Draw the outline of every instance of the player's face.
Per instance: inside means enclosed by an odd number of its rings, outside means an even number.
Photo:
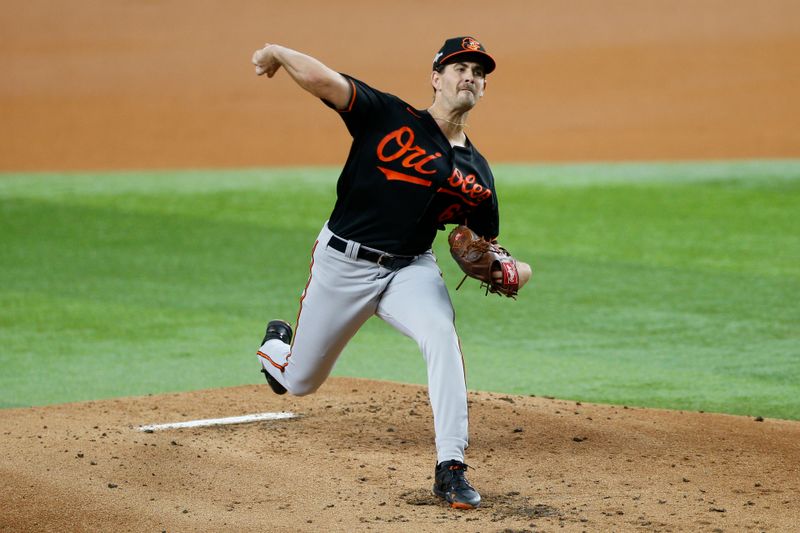
[[[485,87],[485,78],[483,66],[478,63],[466,61],[449,64],[433,79],[434,87],[437,91],[437,97],[441,97],[455,110],[468,110],[475,106],[483,95]]]

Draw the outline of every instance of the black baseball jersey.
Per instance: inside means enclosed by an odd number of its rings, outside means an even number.
[[[337,185],[337,200],[328,223],[330,229],[339,236],[379,250],[402,255],[415,255],[423,253],[431,247],[437,231],[449,223],[466,224],[481,236],[492,239],[499,234],[498,206],[493,176],[487,162],[467,138],[466,147],[452,147],[428,111],[414,109],[399,98],[377,90],[356,79],[346,76],[352,86],[353,92],[348,108],[339,112],[354,140]]]

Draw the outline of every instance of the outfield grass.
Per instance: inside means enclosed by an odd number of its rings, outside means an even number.
[[[452,293],[465,352],[470,388],[621,404],[723,412],[800,419],[800,161],[765,161],[729,163],[535,165],[496,165],[502,211],[501,241],[516,255],[532,263],[536,276],[517,301],[484,296],[473,281]],[[310,246],[333,204],[336,168],[88,174],[0,174],[0,406],[10,407],[261,382],[254,353],[266,320],[276,317],[294,318],[307,274]],[[355,338],[341,358],[334,374],[423,383],[425,368],[415,345],[375,318]],[[454,287],[461,277],[439,238],[436,248],[448,285]]]

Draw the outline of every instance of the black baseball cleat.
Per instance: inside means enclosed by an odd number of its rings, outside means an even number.
[[[267,325],[265,335],[262,341],[261,345],[272,339],[278,339],[287,344],[291,343],[292,335],[292,329],[289,323],[283,320],[272,320]]]
[[[468,465],[456,460],[451,460],[440,463],[436,466],[435,473],[435,482],[433,488],[433,493],[447,501],[452,508],[461,509],[473,509],[479,507],[481,499],[480,495],[470,484],[464,475]]]
[[[272,339],[278,339],[288,344],[291,343],[292,331],[290,324],[282,320],[273,320],[268,323],[264,338],[261,345]],[[267,382],[274,392],[279,395],[285,394],[287,392],[286,388],[282,385],[269,374],[266,369],[262,368],[261,372],[264,373]]]
[[[265,375],[267,382],[275,394],[281,395],[285,394],[288,390],[280,384],[277,380],[268,373],[266,369],[262,368],[261,372]]]

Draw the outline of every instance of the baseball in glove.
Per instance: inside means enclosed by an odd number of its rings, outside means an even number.
[[[486,293],[494,293],[513,298],[517,295],[520,285],[520,279],[517,262],[506,249],[481,237],[463,224],[453,229],[448,238],[451,254],[465,275],[461,282],[455,290],[459,289],[468,276],[481,281],[481,287],[486,287]]]

